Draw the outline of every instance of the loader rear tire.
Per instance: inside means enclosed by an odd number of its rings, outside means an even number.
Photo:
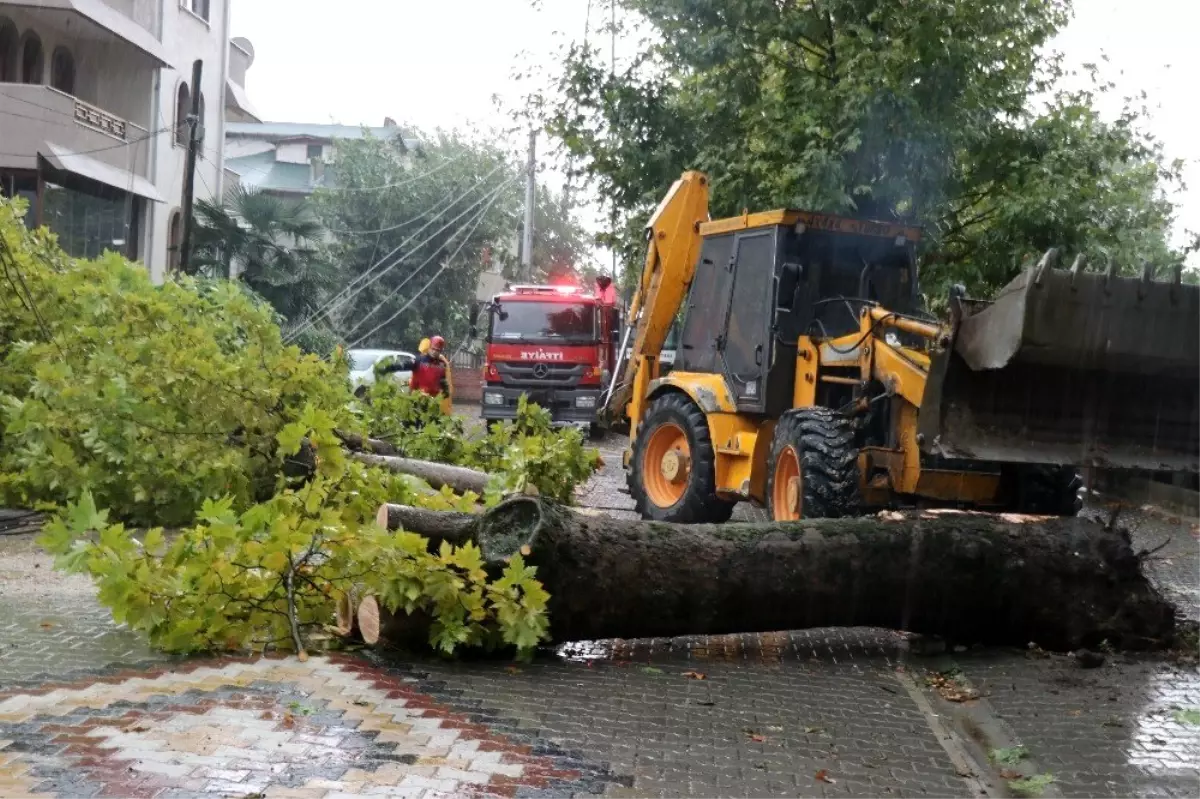
[[[627,482],[637,510],[644,519],[677,523],[711,523],[728,521],[736,504],[716,496],[715,454],[705,414],[683,393],[672,393],[653,399],[644,415],[633,444]],[[664,470],[664,461],[671,458],[671,468]]]
[[[1014,475],[1014,510],[1019,513],[1071,517],[1076,516],[1082,509],[1082,499],[1079,492],[1083,484],[1081,475],[1071,466],[1029,465],[1018,468]]]
[[[851,420],[833,410],[821,407],[810,407],[789,412],[780,419],[776,427],[767,472],[767,495],[769,516],[776,521],[787,521],[805,518],[837,518],[855,516],[860,513],[861,503],[856,435]]]

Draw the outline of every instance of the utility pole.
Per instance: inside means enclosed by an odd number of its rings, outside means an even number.
[[[193,208],[196,161],[203,137],[203,122],[200,118],[201,82],[203,62],[199,59],[194,61],[190,88],[191,110],[187,120],[189,125],[189,139],[185,171],[181,214],[182,222],[181,252],[178,260],[180,271],[186,273],[190,264],[191,244],[193,229]]]
[[[524,274],[524,279],[532,281],[533,263],[533,236],[536,181],[536,144],[537,130],[530,130],[526,182],[525,207],[522,248],[522,270]]]

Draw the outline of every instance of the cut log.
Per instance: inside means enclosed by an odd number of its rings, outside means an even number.
[[[465,513],[433,511],[404,505],[387,504],[380,506],[375,521],[382,527],[389,530],[401,529],[417,533],[430,539],[433,549],[444,540],[458,546],[472,540],[477,515]]]
[[[383,468],[398,473],[416,476],[424,480],[436,490],[448,485],[455,493],[463,494],[472,492],[478,495],[483,495],[489,479],[487,474],[467,468],[440,463],[392,456],[355,452],[352,457],[366,464]]]
[[[361,600],[356,614],[359,634],[363,642],[371,646],[376,646],[382,643],[408,647],[424,646],[428,644],[428,636],[431,617],[425,611],[418,611],[410,616],[404,612],[394,613],[386,609],[375,596],[367,595]]]
[[[351,588],[338,595],[335,607],[335,622],[333,628],[334,633],[343,638],[351,638],[358,630],[355,596],[356,592]]]
[[[1145,578],[1126,532],[1085,519],[933,511],[851,519],[749,524],[680,525],[589,516],[534,499],[514,497],[481,516],[458,515],[426,525],[424,516],[395,514],[411,532],[478,542],[487,561],[496,568],[524,547],[551,599],[548,610],[553,640],[562,641],[771,631],[820,627],[881,627],[939,636],[961,643],[1026,646],[1030,642],[1058,652],[1108,644],[1130,650],[1171,646],[1174,635],[1174,609]]]

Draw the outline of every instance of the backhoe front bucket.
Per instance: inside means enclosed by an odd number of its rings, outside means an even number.
[[[926,451],[954,458],[1166,471],[1200,471],[1200,287],[1180,283],[1178,271],[1173,282],[1152,282],[1148,270],[1141,279],[1081,271],[1081,258],[1069,271],[1049,268],[1050,252],[1037,267],[1025,270],[990,303],[965,302],[959,312],[953,346],[933,360],[919,420],[922,446]]]

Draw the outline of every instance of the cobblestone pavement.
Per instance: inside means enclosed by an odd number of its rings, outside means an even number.
[[[86,580],[55,574],[28,536],[0,536],[0,795],[102,795],[339,797],[348,795],[667,796],[992,796],[1013,792],[1005,783],[1018,776],[1054,776],[1045,796],[1194,796],[1200,793],[1200,725],[1190,724],[1190,710],[1200,709],[1200,673],[1193,667],[1150,658],[1109,657],[1101,668],[1083,669],[1070,657],[1025,652],[969,651],[916,658],[905,636],[887,631],[843,630],[573,645],[524,665],[482,660],[446,661],[395,654],[263,661],[172,661],[150,651],[138,637],[110,622]],[[1200,552],[1193,521],[1134,511],[1122,518],[1140,549],[1156,548],[1150,574],[1190,618],[1200,618]],[[584,504],[632,516],[620,466],[621,438],[598,441],[607,466],[581,493]],[[981,695],[974,701],[950,703],[924,679],[938,670]],[[991,750],[1018,747],[1026,755],[1009,766],[988,761]],[[762,517],[759,509],[740,507],[738,518]]]

